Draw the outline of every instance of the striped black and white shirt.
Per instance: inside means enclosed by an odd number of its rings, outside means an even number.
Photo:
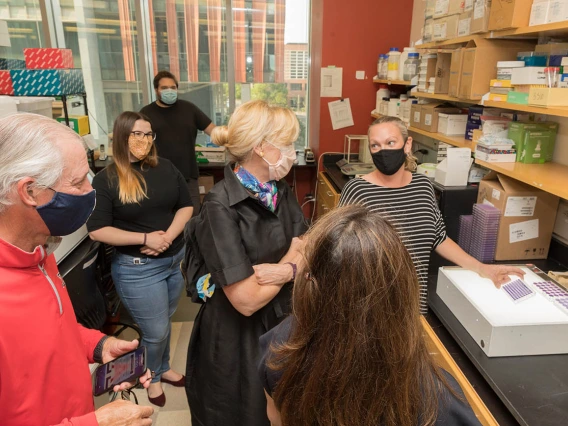
[[[374,212],[378,211],[386,215],[399,234],[414,262],[420,283],[420,309],[422,314],[427,313],[427,281],[429,260],[431,251],[437,248],[446,238],[445,225],[435,197],[433,187],[428,177],[420,174],[413,173],[411,182],[406,186],[399,188],[390,188],[377,185],[360,178],[351,179],[345,186],[340,197],[339,205],[361,204]]]

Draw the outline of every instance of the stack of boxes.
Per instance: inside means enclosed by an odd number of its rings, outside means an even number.
[[[463,4],[462,0],[436,0],[434,8],[432,27],[432,41],[440,41],[455,38],[458,36],[458,27],[460,14],[463,12]]]
[[[25,96],[35,97],[40,96],[59,96],[85,93],[85,87],[83,79],[82,70],[74,68],[73,58],[71,49],[41,48],[27,48],[23,50],[25,60],[17,60],[0,58],[0,94],[6,95]],[[88,116],[70,116],[70,127],[78,133],[82,135],[90,133]],[[57,120],[65,122],[64,117]],[[21,104],[25,106],[26,102],[22,100]]]

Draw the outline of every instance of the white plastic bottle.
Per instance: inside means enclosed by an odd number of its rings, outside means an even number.
[[[390,116],[397,117],[399,112],[400,103],[400,99],[396,98],[391,98],[389,102],[388,109],[388,115]]]
[[[387,78],[390,80],[397,80],[399,77],[399,63],[401,54],[397,47],[391,47],[388,56],[388,73]]]
[[[380,110],[380,106],[383,99],[384,98],[390,98],[390,90],[389,90],[387,85],[381,84],[380,86],[379,84],[379,89],[376,94],[376,110],[378,111]]]
[[[408,54],[411,53],[417,52],[416,48],[412,47],[405,47],[402,52],[399,59],[399,74],[398,79],[403,80],[404,68],[404,64],[405,62],[408,58]]]

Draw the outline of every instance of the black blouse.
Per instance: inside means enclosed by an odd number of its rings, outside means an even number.
[[[254,274],[253,265],[265,263],[278,263],[289,249],[292,239],[303,234],[307,229],[301,209],[292,191],[284,180],[277,181],[278,202],[274,212],[270,211],[245,189],[233,172],[233,164],[225,168],[225,179],[215,185],[205,198],[200,214],[191,220],[186,231],[186,238],[192,238],[205,264],[202,271],[188,273],[189,289],[193,299],[197,302],[196,289],[192,283],[203,272],[211,272],[211,282],[217,285],[214,294],[203,304],[194,324],[187,357],[187,392],[193,426],[270,426],[266,414],[266,401],[261,383],[256,371],[259,353],[258,338],[277,324],[290,312],[292,283],[285,284],[277,295],[261,309],[249,316],[242,315],[231,304],[222,288],[243,280]],[[188,251],[190,265],[193,250]]]

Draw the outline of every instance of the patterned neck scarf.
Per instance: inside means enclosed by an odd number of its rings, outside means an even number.
[[[257,178],[237,163],[234,168],[234,172],[237,178],[246,189],[250,192],[266,207],[274,213],[277,204],[278,194],[277,186],[275,181],[271,181],[264,183],[259,182]]]

